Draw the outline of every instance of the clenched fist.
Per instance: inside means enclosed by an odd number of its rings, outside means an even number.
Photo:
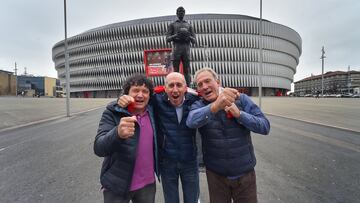
[[[118,105],[123,108],[125,108],[131,103],[135,101],[134,98],[128,95],[124,95],[120,97],[118,101]]]
[[[216,100],[212,103],[211,107],[211,111],[214,113],[219,112],[217,111],[224,110],[226,106],[227,107],[231,106],[239,96],[240,94],[236,89],[230,88],[224,88],[219,94]]]
[[[126,139],[133,136],[135,132],[135,122],[137,122],[136,116],[131,116],[133,117],[125,117],[121,118],[120,122],[118,126],[118,134],[120,138],[125,139]]]
[[[232,116],[232,117],[239,118],[241,113],[240,114],[240,109],[237,107],[235,103],[233,103],[229,106],[227,106],[224,108],[225,112],[226,112]]]

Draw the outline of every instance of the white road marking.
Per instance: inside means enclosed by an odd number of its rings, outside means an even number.
[[[33,125],[47,122],[55,120],[62,118],[68,118],[66,119],[70,118],[63,115],[59,115],[61,116],[55,116],[53,117],[40,120],[27,123],[17,125],[1,129],[0,128],[0,133],[5,132],[7,131],[16,129]],[[101,107],[97,107],[90,109],[73,113],[69,116],[73,116],[85,113],[102,108],[104,107],[102,105]]]
[[[307,123],[319,125],[327,127],[329,127],[342,130],[358,133],[360,133],[360,131],[356,130],[357,129],[352,129],[344,127],[337,126],[323,123],[318,122],[314,121],[306,120],[298,118],[296,118],[280,115],[279,115],[265,112],[263,112],[267,115],[279,117],[283,118],[288,119],[299,121]]]
[[[1,147],[0,152],[6,149],[7,148],[2,148]]]

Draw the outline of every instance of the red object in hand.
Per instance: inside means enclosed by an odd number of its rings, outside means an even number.
[[[158,94],[159,93],[161,93],[165,91],[165,87],[163,86],[157,86],[154,88],[154,92]]]
[[[127,108],[130,113],[133,113],[135,109],[135,102],[131,102],[128,106]]]
[[[226,117],[229,119],[235,118],[234,117],[231,112],[227,112]]]

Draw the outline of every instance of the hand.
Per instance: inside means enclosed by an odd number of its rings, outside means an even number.
[[[240,95],[240,94],[236,89],[230,88],[224,88],[220,94],[222,94],[234,99],[234,102]]]
[[[133,136],[135,132],[135,122],[137,122],[136,116],[131,116],[133,117],[125,117],[121,118],[120,122],[118,126],[118,136],[123,139],[126,139]]]
[[[154,92],[157,94],[164,92],[165,92],[165,86],[157,86],[155,87],[154,88]]]
[[[234,104],[236,103],[232,103],[230,106],[226,106],[224,110],[226,111],[224,112],[230,113],[233,117],[238,118],[239,118],[241,113],[240,112],[239,108]]]
[[[239,96],[240,93],[235,89],[231,88],[224,88],[217,98],[213,103],[211,107],[211,111],[214,113],[224,109],[226,108],[224,107],[231,106]]]
[[[180,37],[178,33],[175,34],[171,36],[171,41],[178,40],[180,39]]]
[[[188,37],[190,38],[190,42],[193,44],[197,43],[196,42],[196,39],[193,37]]]
[[[120,97],[118,101],[118,105],[123,108],[125,108],[131,103],[135,101],[134,98],[128,95],[124,95]]]

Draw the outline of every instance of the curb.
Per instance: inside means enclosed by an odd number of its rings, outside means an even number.
[[[30,126],[34,125],[51,121],[63,118],[66,118],[66,116],[62,115],[60,116],[56,116],[40,120],[17,125],[1,129],[0,128],[0,133],[1,133],[12,130],[16,129]],[[102,108],[104,108],[102,105],[101,107],[97,107],[90,109],[78,112],[71,114],[69,118],[72,116],[78,115],[84,113],[85,113]]]
[[[300,119],[296,118],[295,118],[279,115],[263,112],[267,115],[278,117],[282,118],[289,119],[302,122],[312,124],[318,125],[322,126],[327,127],[338,129],[351,132],[354,133],[360,133],[360,131],[352,129],[336,126],[331,125],[327,124],[321,123],[310,121]]]
[[[293,120],[307,123],[312,124],[320,125],[321,126],[333,128],[351,132],[356,133],[360,133],[360,131],[359,131],[352,129],[336,126],[334,126],[327,124],[310,121],[285,116],[264,112],[267,115]],[[66,118],[66,116],[57,116],[53,117],[36,121],[18,125],[9,127],[7,128],[0,129],[0,133],[1,133],[15,129],[29,126],[47,122],[55,120],[62,118]],[[102,106],[100,107],[96,107],[91,109],[78,112],[72,114],[70,117],[73,116],[88,112],[102,108],[105,108]]]

